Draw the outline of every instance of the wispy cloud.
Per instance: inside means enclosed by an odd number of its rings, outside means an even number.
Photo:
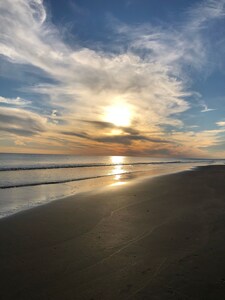
[[[217,109],[209,108],[208,107],[208,106],[204,104],[202,105],[203,107],[204,108],[200,111],[204,113],[205,112],[215,111]]]
[[[198,2],[188,11],[189,21],[188,19],[189,29],[194,31],[199,30],[197,31],[203,30],[208,27],[208,23],[211,21],[215,21],[215,20],[223,18],[225,15],[225,1],[223,0],[207,0],[199,2]]]
[[[76,3],[76,1],[74,1],[70,0],[69,3],[70,6],[73,11],[77,14],[84,16],[89,14],[88,10],[81,6]]]
[[[225,125],[225,121],[220,121],[215,123],[217,124],[215,125],[222,127],[224,127]]]
[[[30,104],[31,102],[28,100],[23,99],[19,97],[13,98],[9,98],[1,97],[0,95],[0,104],[6,104],[18,106],[25,106]]]

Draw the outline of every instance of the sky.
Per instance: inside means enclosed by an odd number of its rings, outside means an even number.
[[[225,158],[225,0],[51,0],[0,0],[0,152],[9,153],[41,153],[87,155],[126,155],[167,157]]]

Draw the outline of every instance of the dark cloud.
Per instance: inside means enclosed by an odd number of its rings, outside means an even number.
[[[62,131],[61,134],[66,135],[78,137],[80,138],[91,139],[90,136],[85,133],[79,133],[68,131]]]
[[[100,121],[88,120],[78,120],[84,122],[96,127],[96,128],[103,129],[118,129],[125,133],[133,135],[139,135],[140,133],[139,131],[131,127],[117,126],[109,122]]]
[[[84,123],[86,123],[96,127],[96,128],[105,129],[110,128],[115,129],[113,128],[118,128],[120,127],[116,126],[113,124],[109,122],[100,121],[88,120],[78,120]]]
[[[145,142],[146,141],[154,143],[169,143],[169,141],[158,139],[153,138],[149,138],[145,136],[141,135],[116,135],[112,136],[108,136],[96,138],[93,140],[100,142],[111,143],[115,143],[119,144],[128,145],[132,144],[133,141],[141,141]]]
[[[19,109],[2,107],[1,109],[0,107],[0,130],[3,131],[15,134],[15,135],[26,136],[31,136],[45,131],[46,129],[46,119],[32,112],[23,109]]]
[[[96,136],[92,136],[84,132],[80,133],[68,131],[62,131],[61,133],[65,135],[73,136],[90,140],[97,142],[104,143],[109,143],[125,145],[131,145],[133,141],[139,141],[157,143],[170,143],[170,141],[164,140],[163,139],[151,138],[141,134],[136,130],[131,128],[124,128],[124,133],[126,134],[120,135],[110,135]],[[103,126],[109,123],[103,122],[94,122],[96,123],[100,123],[97,125]],[[132,134],[127,134],[129,133],[134,133]]]
[[[33,133],[35,132],[29,130],[28,128],[28,130],[16,128],[5,128],[1,127],[1,124],[0,127],[0,131],[2,131],[10,133],[21,136],[32,136],[36,134],[37,133]]]

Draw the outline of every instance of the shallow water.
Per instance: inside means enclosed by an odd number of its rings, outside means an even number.
[[[154,176],[182,171],[198,166],[203,165],[213,164],[217,162],[212,160],[186,159],[172,159],[144,157],[106,156],[80,156],[58,155],[14,154],[0,154],[0,218],[26,209],[74,194],[111,184],[118,184],[126,182],[132,177],[149,176]]]

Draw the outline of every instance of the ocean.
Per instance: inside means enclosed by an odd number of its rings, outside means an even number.
[[[190,169],[199,166],[218,163],[224,163],[224,161],[201,159],[181,159],[142,157],[114,156],[83,156],[61,155],[15,154],[0,154],[0,218],[31,208],[38,205],[47,203],[54,200],[64,198],[71,195],[85,191],[103,187],[110,184],[113,185],[122,184],[134,177],[147,176],[155,176],[173,173]]]

